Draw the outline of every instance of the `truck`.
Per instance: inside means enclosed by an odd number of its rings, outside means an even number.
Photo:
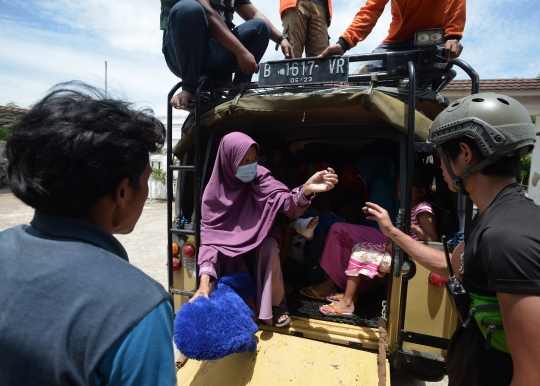
[[[408,235],[410,226],[413,163],[417,160],[434,163],[440,171],[439,159],[431,156],[433,148],[427,140],[432,120],[450,103],[440,93],[456,75],[455,68],[461,68],[472,80],[471,94],[479,91],[479,78],[474,69],[461,59],[445,60],[436,40],[445,34],[439,30],[417,31],[418,48],[410,51],[365,54],[339,57],[293,59],[261,63],[258,82],[236,85],[222,81],[223,73],[232,74],[236,69],[225,69],[219,74],[203,74],[199,84],[194,105],[182,128],[182,137],[178,143],[172,144],[172,106],[167,105],[168,286],[173,297],[175,312],[192,297],[198,286],[197,252],[200,245],[201,199],[221,137],[233,131],[240,131],[260,140],[260,145],[280,143],[283,159],[283,167],[293,179],[329,165],[339,169],[367,149],[386,154],[393,159],[400,178],[401,195],[398,225]],[[434,381],[442,379],[445,373],[445,357],[450,337],[459,323],[444,286],[429,280],[430,272],[393,244],[391,270],[378,284],[375,292],[359,299],[354,318],[345,321],[326,317],[318,312],[318,307],[324,303],[298,295],[298,289],[306,284],[306,277],[293,269],[289,276],[285,273],[293,246],[284,240],[281,252],[285,277],[295,289],[287,298],[292,321],[288,327],[280,328],[259,325],[257,353],[231,355],[216,361],[196,361],[181,357],[177,364],[178,383],[196,385],[236,385],[272,383],[303,385],[390,385],[390,368],[404,368],[420,379]],[[472,218],[473,205],[470,200],[448,190],[439,170],[435,177],[436,191],[431,195],[439,235],[457,238]],[[370,73],[350,73],[349,64],[385,59],[386,69]],[[351,197],[350,191],[341,196],[337,195],[330,200],[332,211],[346,217],[350,211],[341,197]],[[181,85],[181,81],[169,91],[168,102]],[[289,227],[284,227],[284,239],[290,241]],[[441,243],[429,242],[430,247],[442,249]],[[419,87],[430,81],[432,88]],[[173,192],[173,178],[178,182]],[[352,195],[360,202],[364,197]]]

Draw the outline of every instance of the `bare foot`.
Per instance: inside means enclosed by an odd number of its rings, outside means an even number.
[[[326,296],[327,300],[335,302],[338,302],[342,300],[344,296],[344,294],[342,293],[337,293],[333,294]]]
[[[177,94],[173,96],[170,102],[173,107],[177,109],[180,109],[187,110],[188,105],[189,101],[195,99],[195,95],[185,90],[183,90]]]
[[[354,313],[355,308],[353,303],[346,303],[343,299],[341,300],[332,304],[334,305],[326,305],[321,307],[320,309],[323,314],[330,315],[335,315],[340,313],[336,311],[336,309],[340,311],[345,314],[350,314]]]
[[[306,228],[307,229],[313,229],[318,224],[319,218],[320,217],[316,216],[311,219]],[[307,241],[311,241],[314,237],[313,235],[310,237],[306,237],[306,239]]]

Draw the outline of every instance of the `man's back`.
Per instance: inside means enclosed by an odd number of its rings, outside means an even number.
[[[53,216],[37,212],[31,226],[18,226],[0,233],[0,302],[3,306],[0,310],[0,385],[35,384],[45,385],[72,384],[81,385],[94,383],[94,372],[105,353],[129,330],[136,325],[153,309],[170,297],[161,285],[128,263],[126,252],[111,234],[92,224],[60,216]]]

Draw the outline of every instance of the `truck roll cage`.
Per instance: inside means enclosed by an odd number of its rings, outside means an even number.
[[[203,171],[201,171],[201,102],[222,98],[218,92],[235,90],[240,91],[239,96],[247,89],[256,90],[268,90],[268,87],[261,87],[255,82],[239,85],[225,84],[221,81],[210,80],[215,77],[223,79],[223,73],[229,77],[235,72],[240,71],[239,67],[223,69],[219,72],[206,74],[200,79],[196,93],[194,111],[195,118],[194,147],[194,165],[173,165],[172,120],[172,106],[169,102],[177,90],[182,86],[182,81],[172,87],[167,96],[167,185],[168,284],[170,293],[191,297],[196,292],[173,288],[172,249],[173,235],[195,236],[195,256],[198,256],[200,241],[200,229],[203,174],[206,170],[212,142],[213,130],[210,130],[206,151]],[[350,85],[370,85],[368,90],[387,81],[408,79],[409,85],[416,85],[418,79],[428,77],[443,77],[443,82],[435,89],[437,93],[443,90],[456,76],[455,66],[461,68],[470,78],[472,82],[471,94],[479,93],[480,78],[470,65],[460,59],[453,59],[444,63],[438,55],[426,56],[426,50],[417,49],[412,51],[376,53],[347,56],[349,62],[380,60],[386,60],[386,71],[363,74],[349,74],[347,80]],[[415,132],[416,88],[408,86],[407,121],[408,134],[401,134],[399,143],[400,149],[400,163],[407,166],[400,170],[401,189],[406,193],[401,198],[398,220],[398,226],[405,234],[409,234],[411,221],[412,173],[414,151],[432,152],[432,145],[425,142],[415,142],[414,136]],[[178,229],[172,226],[174,216],[173,211],[173,174],[176,170],[181,176],[188,172],[194,172],[194,229]],[[394,242],[391,272],[396,277],[400,277],[403,262],[407,262],[411,268],[408,274],[403,275],[401,286],[402,296],[407,296],[408,280],[414,276],[415,264],[412,258],[405,253]],[[402,351],[402,341],[425,342],[431,337],[415,333],[409,333],[404,330],[405,301],[401,301],[400,308],[399,329],[401,338],[398,342],[398,350]],[[473,208],[472,201],[467,196],[466,215],[466,228],[470,223]],[[332,88],[336,85],[310,84],[309,87]],[[297,85],[272,88],[283,90],[301,87]],[[196,287],[199,287],[199,268],[196,264]],[[391,291],[391,285],[388,285],[387,302]],[[440,346],[445,342],[436,341],[436,345]],[[179,209],[182,205],[177,201],[176,205]],[[288,62],[301,59],[287,59]]]

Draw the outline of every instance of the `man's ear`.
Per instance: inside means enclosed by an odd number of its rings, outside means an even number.
[[[474,149],[468,144],[464,142],[461,142],[460,145],[461,154],[465,163],[469,164],[477,158],[477,155],[475,149]]]
[[[114,200],[116,204],[123,208],[124,208],[127,203],[126,199],[128,194],[127,189],[129,185],[129,179],[127,178],[122,178],[118,183],[114,191]]]

